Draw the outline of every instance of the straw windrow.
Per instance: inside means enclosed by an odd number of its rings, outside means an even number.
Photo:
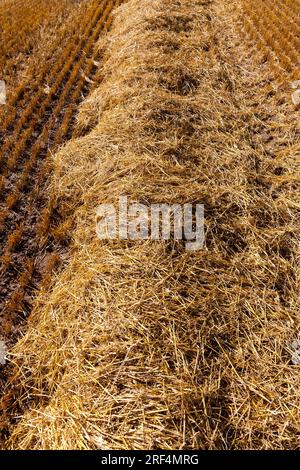
[[[72,141],[54,157],[55,172],[50,191],[55,194],[60,211],[74,222],[72,251],[68,265],[53,281],[51,289],[39,295],[24,336],[13,350],[10,358],[15,364],[15,376],[9,385],[17,406],[18,417],[7,446],[20,449],[163,449],[297,448],[299,444],[299,370],[290,363],[289,346],[297,334],[299,323],[299,153],[297,117],[271,77],[266,64],[255,63],[234,28],[233,18],[235,13],[218,1],[178,0],[131,0],[118,9],[112,31],[101,46],[104,52],[104,64],[99,73],[103,81],[81,108],[77,124],[84,137]],[[186,252],[182,242],[122,241],[99,241],[95,234],[95,208],[102,203],[117,203],[121,194],[144,204],[197,202],[205,204],[206,249],[193,253]]]

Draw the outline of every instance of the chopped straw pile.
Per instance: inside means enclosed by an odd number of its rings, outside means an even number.
[[[254,62],[251,46],[242,43],[238,14],[224,2],[191,0],[130,0],[117,10],[112,31],[99,46],[103,49],[104,61],[99,76],[101,83],[81,107],[78,120],[81,137],[68,143],[54,158],[54,174],[49,192],[56,195],[58,209],[73,222],[71,257],[50,286],[40,293],[24,335],[9,356],[16,367],[7,392],[14,395],[14,405],[9,412],[16,415],[6,447],[21,449],[268,449],[297,448],[299,444],[300,420],[299,367],[292,364],[290,346],[300,330],[299,299],[299,238],[300,216],[299,153],[299,117],[290,104],[288,93],[277,86],[265,63]],[[120,195],[127,195],[131,202],[154,203],[203,203],[205,207],[205,249],[194,252],[187,252],[183,241],[101,241],[95,235],[95,208],[102,203],[118,204]]]

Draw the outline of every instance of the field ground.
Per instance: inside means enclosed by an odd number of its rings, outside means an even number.
[[[1,77],[7,84],[8,104],[0,109],[0,188],[1,271],[0,278],[0,320],[3,331],[13,339],[19,321],[30,309],[32,288],[46,282],[53,268],[57,264],[67,242],[66,229],[55,212],[52,196],[47,192],[45,184],[49,170],[49,156],[62,143],[73,135],[74,119],[78,105],[96,82],[95,78],[98,68],[99,52],[96,45],[100,34],[110,26],[110,12],[120,1],[71,1],[67,0],[50,2],[43,0],[5,2],[2,6],[3,22],[1,26]],[[52,218],[55,222],[50,229]]]
[[[235,0],[227,3],[221,0],[109,0],[53,1],[50,8],[45,0],[7,0],[0,2],[1,73],[8,86],[8,104],[0,109],[1,225],[0,317],[2,338],[10,348],[8,365],[2,369],[1,427],[3,448],[17,449],[299,449],[299,369],[292,363],[290,346],[299,333],[299,207],[299,111],[292,105],[290,83],[300,79],[298,53],[300,0]],[[95,208],[101,203],[115,203],[121,194],[144,203],[205,203],[206,249],[193,253],[186,252],[181,242],[99,241],[95,235]],[[110,32],[112,12],[118,6]]]

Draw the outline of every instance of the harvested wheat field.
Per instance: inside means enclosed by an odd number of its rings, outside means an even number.
[[[6,84],[7,104],[0,106],[1,172],[0,215],[0,365],[1,392],[0,411],[1,449],[23,450],[59,449],[172,450],[300,449],[300,322],[299,299],[300,221],[300,131],[299,0],[76,0],[53,0],[50,5],[44,0],[0,0],[1,78]],[[129,201],[149,207],[155,204],[203,204],[205,241],[203,248],[189,252],[183,239],[100,239],[96,232],[96,208],[103,203],[116,207],[125,195]]]

